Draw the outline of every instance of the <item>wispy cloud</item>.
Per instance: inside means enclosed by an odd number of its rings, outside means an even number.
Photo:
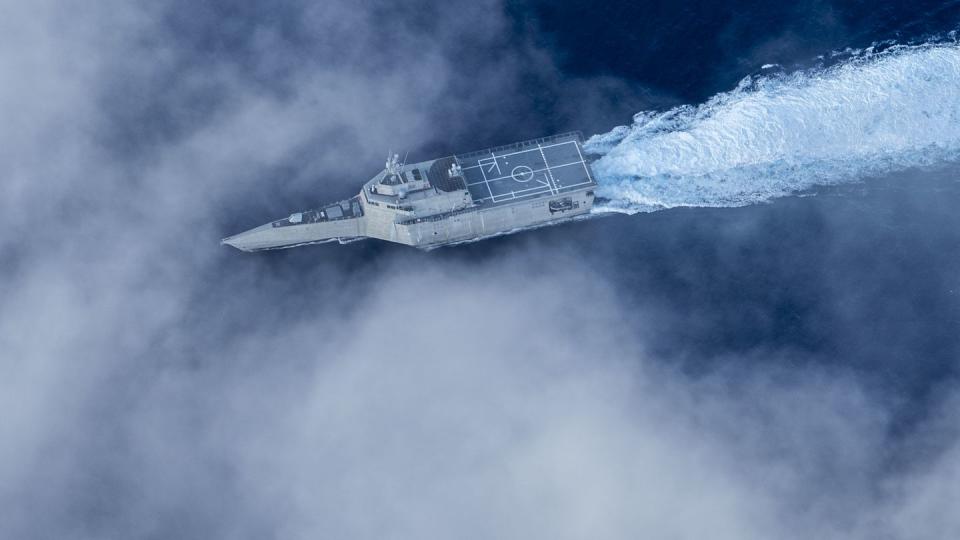
[[[939,449],[924,468],[890,472],[882,460],[890,423],[888,410],[852,375],[814,367],[725,371],[694,376],[658,361],[639,331],[658,311],[626,298],[573,251],[520,242],[505,245],[486,259],[384,250],[359,266],[348,249],[251,258],[217,249],[216,241],[233,220],[263,221],[312,197],[352,190],[386,148],[442,146],[472,133],[493,134],[530,101],[514,92],[527,69],[546,80],[556,77],[546,52],[526,42],[513,43],[500,3],[357,7],[348,2],[232,8],[223,5],[42,2],[2,7],[0,176],[0,536],[13,538],[268,537],[812,537],[937,536],[957,525],[941,507],[955,498],[956,434],[934,423],[929,430]],[[600,91],[590,98],[599,112],[610,108]]]

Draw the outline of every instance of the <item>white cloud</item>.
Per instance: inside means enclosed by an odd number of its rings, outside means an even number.
[[[318,259],[234,256],[216,248],[222,220],[264,193],[263,180],[295,156],[314,160],[271,188],[278,198],[328,172],[319,192],[334,192],[390,145],[432,143],[464,125],[436,123],[435,110],[489,111],[509,97],[519,61],[505,58],[472,96],[457,92],[466,80],[455,45],[500,48],[505,23],[498,3],[441,6],[426,26],[405,14],[384,43],[372,13],[346,3],[280,6],[315,34],[303,57],[268,20],[255,25],[249,59],[200,51],[161,18],[169,4],[142,11],[121,5],[5,5],[5,48],[0,49],[3,117],[14,119],[0,129],[4,148],[0,287],[0,536],[93,538],[170,537],[612,537],[747,538],[844,536],[879,523],[873,508],[894,508],[880,526],[906,538],[928,523],[931,536],[956,524],[943,514],[931,521],[950,489],[940,476],[955,470],[955,452],[942,453],[933,469],[904,478],[886,471],[877,456],[888,442],[886,413],[850,378],[809,368],[693,377],[657,362],[637,337],[637,326],[657,314],[626,302],[570,254],[520,244],[478,263],[432,254],[384,255],[357,271]],[[874,494],[879,480],[902,487],[897,496]],[[277,84],[263,83],[262,73],[277,75]],[[338,152],[313,155],[320,145]]]

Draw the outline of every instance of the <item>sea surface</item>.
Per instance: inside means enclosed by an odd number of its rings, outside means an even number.
[[[637,113],[672,117],[651,131],[662,138],[632,143],[641,154],[638,167],[673,166],[681,172],[663,181],[635,175],[628,181],[651,186],[666,197],[633,208],[627,195],[626,210],[644,212],[543,229],[413,256],[420,265],[434,260],[481,261],[534,244],[545,249],[577,253],[582,263],[608,280],[627,301],[657,307],[656,327],[637,328],[657,354],[695,370],[730,362],[755,362],[771,351],[799,352],[804,361],[844,367],[888,392],[908,418],[957,373],[960,344],[960,190],[957,156],[960,127],[960,52],[956,40],[960,2],[838,3],[701,2],[679,6],[670,2],[609,2],[601,6],[558,2],[511,2],[508,6],[519,43],[532,32],[556,54],[562,78],[613,77],[645,89],[602,111],[611,118],[590,118],[586,125],[569,125],[555,93],[524,85],[544,115],[537,131],[504,125],[480,141],[444,141],[452,149],[576,128],[600,142],[615,125],[630,124]],[[834,119],[839,131],[831,140],[814,124],[799,138],[787,138],[793,153],[811,152],[811,145],[859,162],[851,167],[845,158],[833,168],[814,158],[790,164],[762,162],[760,167],[734,172],[735,180],[753,185],[733,190],[727,176],[683,172],[698,155],[676,153],[663,138],[680,134],[702,115],[710,116],[730,145],[701,150],[720,160],[742,158],[729,152],[765,146],[764,133],[748,133],[735,113],[686,110],[721,98],[720,108],[757,98],[763,89],[734,90],[759,79],[799,92],[753,121],[759,125],[816,111]],[[297,267],[321,261],[357,271],[382,257],[409,256],[406,249],[370,241],[267,254],[268,264]],[[903,82],[899,70],[919,69],[920,84],[903,90],[904,107],[889,109],[884,103],[868,111],[891,133],[908,131],[922,137],[915,154],[894,152],[863,128],[857,96]],[[808,92],[820,103],[799,104],[812,81],[837,69],[869,71],[879,57],[880,71],[850,74],[851,84],[825,84]],[[601,162],[600,180],[616,203],[620,178]],[[932,118],[922,108],[933,101],[951,107]],[[931,50],[948,53],[945,62],[925,65]],[[779,126],[773,126],[770,144],[783,144]],[[915,139],[908,136],[887,146],[910,145]],[[885,74],[883,61],[903,62]],[[655,143],[668,147],[659,154],[650,152]],[[677,122],[676,113],[692,118]]]
[[[960,492],[960,98],[960,0],[889,2],[414,0],[67,2],[8,3],[0,11],[0,447],[0,539],[477,538],[957,539]],[[222,237],[354,194],[391,152],[426,159],[572,130],[584,133],[605,201],[594,218],[427,252],[375,240],[248,254],[218,244]]]

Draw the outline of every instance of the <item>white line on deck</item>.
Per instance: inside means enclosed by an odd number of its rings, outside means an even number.
[[[486,186],[490,197],[492,200],[493,196],[492,190],[488,182],[483,168],[481,168],[481,173],[483,178],[483,182]],[[468,186],[470,185],[474,185],[479,183],[481,182],[477,182],[473,184],[468,184]],[[486,199],[481,199],[484,200]]]
[[[538,144],[538,146],[543,162],[546,167],[546,171],[549,178],[553,185],[552,193],[557,195],[558,191],[556,188],[556,182],[553,177],[552,172],[544,154],[542,145]]]
[[[482,198],[477,200],[482,201],[491,200],[496,203],[505,200],[510,200],[540,195],[548,191],[538,187],[512,192],[509,194],[505,193]],[[563,192],[575,191],[576,187],[594,184],[592,181],[589,181],[562,187]],[[525,194],[517,196],[514,194],[520,194],[525,193]],[[511,199],[508,195],[514,195]],[[526,193],[527,192],[534,192],[532,193]]]
[[[487,182],[494,182],[506,179],[510,179],[513,177],[509,175],[491,179],[486,179],[484,174],[484,180],[466,184],[469,186],[481,184]],[[554,166],[549,168],[557,169],[574,165],[578,165],[584,162],[577,161],[561,165]],[[544,168],[540,169],[530,171],[534,173],[541,172],[545,172],[549,169]]]
[[[589,180],[592,181],[592,178],[590,174],[589,168],[587,165],[585,160],[582,155],[579,144],[576,148],[577,148],[578,156],[580,157],[581,163],[583,163],[585,171]]]
[[[564,142],[547,145],[543,146],[538,144],[541,155],[543,154],[542,149],[550,148],[570,144],[575,144],[576,146],[576,141],[564,141]],[[518,154],[532,152],[538,150],[533,148],[505,154],[491,154],[498,158],[511,156]],[[475,165],[468,167],[463,167],[464,170],[475,168],[479,167],[479,165]]]

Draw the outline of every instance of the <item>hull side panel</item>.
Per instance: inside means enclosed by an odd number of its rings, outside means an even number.
[[[459,214],[434,221],[424,221],[407,225],[397,224],[397,237],[394,241],[418,247],[434,247],[442,245],[460,243],[478,238],[494,236],[528,228],[535,228],[549,223],[565,221],[589,214],[592,204],[592,195],[581,192],[554,199],[539,199],[510,205],[500,206]],[[570,200],[569,208],[558,209],[556,204],[551,209],[551,202]]]

